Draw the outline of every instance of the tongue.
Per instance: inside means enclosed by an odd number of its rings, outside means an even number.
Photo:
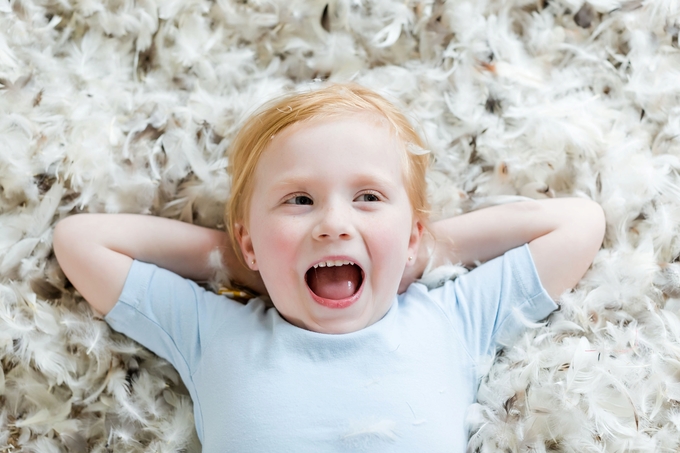
[[[307,282],[311,290],[317,295],[323,298],[334,300],[338,300],[347,298],[353,295],[358,288],[360,277],[360,271],[358,267],[354,265],[336,266],[312,268],[308,271]]]

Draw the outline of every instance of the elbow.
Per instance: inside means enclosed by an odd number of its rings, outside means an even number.
[[[61,264],[65,254],[76,246],[81,243],[86,232],[83,223],[84,218],[87,214],[79,214],[66,217],[58,221],[55,226],[53,231],[52,240],[54,253],[57,260]]]
[[[54,228],[53,235],[53,243],[59,243],[63,242],[66,238],[70,236],[77,227],[78,222],[77,215],[73,216],[69,216],[62,219],[57,222]]]
[[[588,200],[589,210],[591,211],[589,218],[593,234],[593,241],[598,251],[603,242],[606,229],[606,220],[604,211],[600,204],[592,200]]]
[[[582,232],[583,244],[586,249],[585,253],[589,254],[592,262],[595,256],[602,246],[606,229],[606,220],[604,211],[600,204],[594,201],[587,199],[579,199],[578,217],[579,228]]]
[[[52,239],[54,253],[58,262],[60,259],[60,255],[62,254],[63,248],[68,241],[69,234],[72,228],[72,222],[68,220],[72,217],[67,217],[58,221],[54,228]]]

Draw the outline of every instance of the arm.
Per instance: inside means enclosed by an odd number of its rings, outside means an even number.
[[[232,279],[263,293],[264,288],[258,273],[245,268],[239,263],[228,242],[226,233],[174,220],[146,215],[124,214],[80,214],[61,220],[55,228],[53,239],[55,255],[62,269],[73,285],[96,310],[105,315],[113,308],[121,293],[133,259],[155,264],[190,279],[202,282],[213,277],[212,270],[208,264],[210,252],[217,248],[223,252],[223,261]]]
[[[605,221],[602,209],[598,204],[589,200],[577,198],[560,198],[507,204],[483,209],[434,223],[432,229],[433,236],[424,236],[413,270],[407,270],[400,287],[400,292],[422,274],[430,258],[428,251],[434,244],[433,268],[450,262],[471,265],[478,261],[483,262],[501,255],[512,248],[528,243],[542,284],[554,300],[566,290],[574,287],[585,273],[602,243],[605,227]]]

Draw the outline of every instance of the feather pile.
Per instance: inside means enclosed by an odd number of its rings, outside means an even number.
[[[425,136],[436,160],[428,176],[435,220],[487,205],[525,198],[572,196],[591,198],[603,206],[608,221],[605,243],[582,282],[562,298],[561,309],[494,359],[480,385],[478,401],[467,413],[470,452],[568,452],[677,451],[680,447],[680,53],[680,4],[675,0],[147,0],[0,0],[0,429],[0,452],[86,452],[199,451],[188,393],[173,368],[141,346],[108,328],[66,280],[52,253],[52,229],[58,220],[79,212],[120,212],[154,214],[219,229],[230,186],[225,151],[244,117],[270,96],[323,81],[356,81],[377,90],[404,107]],[[435,285],[463,271],[451,265],[428,276],[427,283]]]

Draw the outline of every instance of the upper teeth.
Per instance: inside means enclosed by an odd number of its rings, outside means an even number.
[[[330,260],[328,261],[320,262],[316,264],[313,266],[314,268],[321,267],[328,267],[345,265],[350,264],[355,264],[351,262],[346,260],[345,261],[341,260],[336,260],[334,261]]]

